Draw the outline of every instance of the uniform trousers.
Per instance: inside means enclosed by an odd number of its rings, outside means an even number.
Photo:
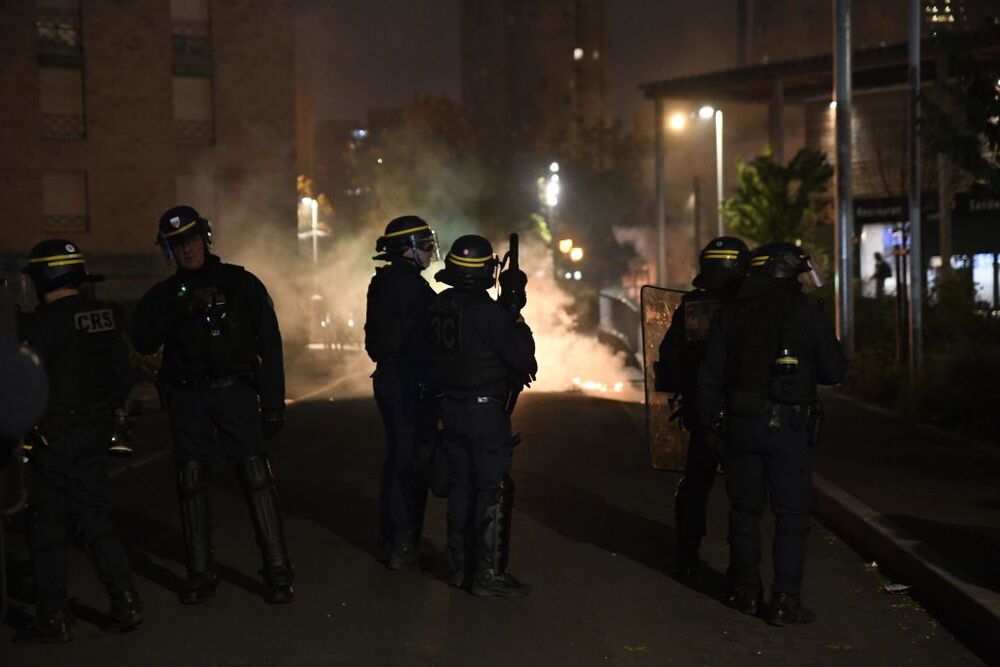
[[[804,570],[805,548],[811,497],[811,464],[812,454],[804,424],[792,422],[787,410],[783,410],[778,421],[779,430],[773,432],[769,427],[770,415],[732,418],[728,426],[725,462],[726,487],[730,502],[729,540],[731,551],[731,573],[736,584],[752,589],[759,589],[761,585],[759,568],[761,556],[760,519],[768,496],[775,516],[775,534],[773,540],[774,578],[772,584],[772,592],[799,594]]]
[[[449,485],[449,493],[447,503],[448,551],[454,566],[469,564],[468,556],[475,537],[475,514],[478,496],[486,492],[497,492],[504,478],[511,470],[514,444],[511,435],[511,418],[496,399],[481,402],[474,398],[459,398],[445,397],[442,401],[442,414],[444,426],[443,446],[446,454]]]
[[[427,492],[426,485],[418,470],[417,462],[419,449],[422,443],[433,435],[436,426],[437,414],[434,402],[421,397],[421,389],[416,379],[396,367],[379,367],[373,377],[373,390],[386,433],[386,457],[382,470],[379,497],[379,531],[383,548],[391,548],[390,542],[398,543],[411,540],[421,532]]]
[[[110,594],[114,595],[135,587],[125,548],[110,519],[110,488],[107,445],[111,430],[107,424],[68,428],[64,434],[49,434],[49,445],[45,447],[36,446],[32,453],[33,478],[31,488],[31,518],[30,541],[36,585],[36,605],[41,614],[63,609],[67,604],[69,546],[71,530],[79,534],[100,580]]]

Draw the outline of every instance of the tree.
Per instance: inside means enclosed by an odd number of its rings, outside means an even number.
[[[723,202],[723,214],[735,233],[757,243],[800,240],[810,244],[816,240],[816,227],[826,206],[818,197],[827,191],[833,170],[824,152],[800,149],[786,167],[775,162],[770,154],[764,154],[747,163],[738,163],[738,184],[733,196]]]
[[[984,45],[1000,44],[1000,26],[993,26],[985,32],[974,36],[960,33],[943,32],[935,36],[936,47],[943,53],[949,79],[938,84],[932,95],[924,95],[922,101],[924,131],[932,147],[946,156],[972,179],[971,189],[974,196],[1000,198],[1000,83],[1000,63],[994,58],[988,59],[978,54]]]

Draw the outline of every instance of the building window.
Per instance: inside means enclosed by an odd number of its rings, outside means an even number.
[[[81,171],[47,172],[43,176],[43,208],[44,218],[42,230],[48,232],[86,232],[89,228],[87,186],[86,173]]]
[[[44,138],[67,139],[82,139],[85,135],[85,127],[83,97],[83,73],[79,68],[43,67],[39,67],[40,90],[41,133]]]
[[[170,5],[172,29],[173,66],[175,75],[212,77],[212,63],[211,40],[208,0],[171,0]]]
[[[81,44],[80,13],[79,0],[38,0],[37,4],[36,23],[39,53],[43,54],[71,56],[78,56],[82,53]]]
[[[175,139],[178,143],[201,144],[212,144],[214,139],[212,96],[212,80],[208,78],[174,76],[173,81],[173,100],[175,131]]]

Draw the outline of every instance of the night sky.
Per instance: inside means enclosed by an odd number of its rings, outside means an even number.
[[[460,100],[460,85],[458,0],[298,0],[297,37],[301,51],[315,67],[312,88],[318,118],[361,118],[367,108],[404,105],[416,93],[440,94]],[[641,82],[698,71],[728,68],[735,65],[735,0],[692,2],[688,0],[607,0],[614,115],[626,121],[647,110],[636,87]]]

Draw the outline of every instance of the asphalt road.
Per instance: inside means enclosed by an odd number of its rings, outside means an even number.
[[[101,634],[95,624],[106,602],[81,553],[72,564],[78,639],[68,645],[29,647],[7,643],[14,630],[0,627],[0,665],[113,664],[361,665],[690,664],[975,664],[978,660],[908,597],[884,594],[882,578],[824,527],[813,525],[804,595],[819,617],[811,627],[777,629],[728,609],[708,593],[683,586],[670,577],[673,538],[672,497],[677,475],[653,471],[645,461],[642,406],[567,394],[526,394],[514,422],[525,438],[515,457],[516,504],[511,571],[535,587],[531,596],[521,600],[478,599],[443,583],[443,500],[429,503],[423,572],[388,572],[373,560],[377,481],[383,448],[380,422],[372,399],[333,399],[322,393],[289,407],[288,427],[277,439],[273,456],[297,578],[298,599],[292,606],[270,607],[259,598],[257,554],[246,512],[230,471],[218,471],[214,485],[216,551],[224,579],[218,597],[203,607],[182,607],[172,592],[183,573],[172,466],[167,456],[115,477],[117,523],[129,542],[147,610],[147,623],[136,632],[122,636]],[[712,497],[705,558],[718,574],[726,566],[725,501],[720,483]],[[25,606],[22,602],[10,623],[24,622]]]

